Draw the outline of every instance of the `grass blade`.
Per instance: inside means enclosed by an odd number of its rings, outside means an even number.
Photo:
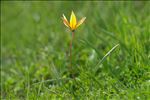
[[[116,45],[103,57],[96,65],[96,71],[100,68],[98,67],[97,66],[101,64],[102,64],[103,60],[104,61],[115,49],[120,45],[118,44]]]

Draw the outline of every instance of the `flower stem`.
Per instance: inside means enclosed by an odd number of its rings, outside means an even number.
[[[74,32],[73,30],[71,36],[72,34],[72,38],[70,42],[70,51],[69,49],[70,53],[70,72],[72,72],[72,49],[74,36]]]

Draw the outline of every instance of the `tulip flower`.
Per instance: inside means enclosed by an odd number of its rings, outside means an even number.
[[[86,17],[84,17],[79,21],[77,21],[76,17],[73,11],[72,12],[70,18],[70,24],[64,14],[63,15],[62,19],[64,24],[66,24],[64,25],[71,29],[71,31],[75,31],[76,29],[77,28],[85,21]]]
[[[77,28],[85,21],[86,17],[84,17],[79,21],[77,21],[76,17],[73,11],[72,12],[70,18],[70,24],[64,14],[63,15],[62,19],[64,24],[66,25],[64,26],[66,26],[71,30],[72,34],[72,40],[70,42],[70,51],[69,49],[70,55],[70,66],[72,70],[72,44],[74,37],[74,33]]]

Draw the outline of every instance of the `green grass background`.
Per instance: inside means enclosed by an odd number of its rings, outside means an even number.
[[[83,100],[102,100],[100,99],[109,100],[146,100],[150,99],[150,2],[134,1],[118,2],[120,1],[111,1],[107,2],[103,1],[87,1],[83,2],[79,1],[61,1],[50,1],[52,2],[44,1],[37,1],[33,2],[27,1],[1,1],[1,99],[12,100],[52,100],[59,99],[68,100],[72,99]],[[78,20],[85,16],[86,16],[86,21],[75,31],[75,38],[73,42],[73,66],[72,73],[76,76],[73,80],[69,75],[70,72],[68,68],[69,64],[68,55],[69,43],[71,39],[70,30],[63,25],[61,17],[62,17],[63,12],[69,20],[72,9],[75,13]],[[109,50],[119,43],[119,46],[100,64],[96,65],[106,54]]]

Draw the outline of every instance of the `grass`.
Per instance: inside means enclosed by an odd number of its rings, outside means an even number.
[[[150,23],[150,1],[125,1],[127,2],[119,1],[107,1],[109,2],[101,1],[87,1],[83,2],[79,1],[61,1],[63,2],[57,1],[37,1],[33,2],[27,1],[1,1],[1,99],[8,100],[47,100],[64,99],[71,100],[69,99],[90,100],[108,99],[119,100],[148,100],[150,97]],[[85,16],[87,18],[84,24],[79,27],[76,32],[74,41],[72,54],[73,62],[72,64],[75,77],[74,79],[69,76],[68,66],[69,64],[69,60],[67,56],[69,48],[69,44],[71,37],[70,32],[63,24],[61,18],[63,12],[69,19],[72,9],[79,19]]]

